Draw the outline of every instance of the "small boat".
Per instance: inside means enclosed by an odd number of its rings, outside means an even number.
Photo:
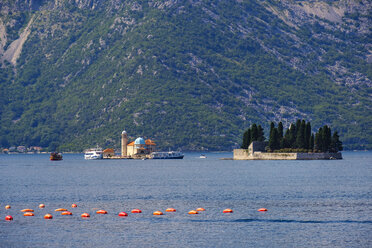
[[[184,156],[185,155],[180,152],[176,151],[171,151],[167,152],[153,152],[150,154],[150,158],[153,159],[183,159]]]
[[[207,158],[206,155],[202,154],[201,153],[200,158],[203,159]]]
[[[57,152],[52,152],[50,155],[50,160],[53,161],[57,161],[62,160],[62,154]]]
[[[102,148],[96,147],[98,148],[93,148],[85,150],[84,158],[87,160],[92,160],[103,159],[103,153]]]

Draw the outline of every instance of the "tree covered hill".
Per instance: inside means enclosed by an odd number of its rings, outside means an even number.
[[[338,132],[345,148],[372,148],[371,107],[372,70],[371,23],[371,4],[368,0],[354,1],[258,1],[245,0],[229,1],[173,0],[166,1],[68,0],[45,1],[5,0],[0,3],[0,146],[4,147],[17,144],[36,145],[64,150],[78,150],[98,144],[104,147],[119,147],[120,132],[125,129],[131,137],[144,136],[155,140],[161,149],[178,148],[190,150],[208,149],[217,150],[239,147],[243,133],[252,123],[266,123],[266,131],[271,121],[282,121],[285,127],[297,119],[310,119],[314,130],[326,124]]]

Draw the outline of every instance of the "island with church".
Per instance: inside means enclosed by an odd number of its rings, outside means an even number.
[[[326,125],[318,129],[316,133],[312,133],[311,124],[303,120],[297,120],[297,122],[290,124],[289,128],[283,134],[283,125],[280,121],[277,127],[271,121],[269,140],[266,142],[264,135],[264,130],[261,125],[252,124],[244,133],[241,149],[234,149],[233,154],[233,160],[312,160],[323,159],[327,160],[332,159],[342,159],[341,151],[343,150],[342,142],[339,140],[339,136],[337,131],[332,134],[330,127]]]
[[[115,150],[111,148],[105,149],[102,154],[102,159],[163,159],[183,159],[184,154],[179,151],[172,151],[162,152],[156,151],[156,144],[153,140],[149,139],[145,139],[141,137],[136,138],[134,141],[128,142],[128,136],[125,130],[121,134],[121,154],[119,155],[115,154]]]

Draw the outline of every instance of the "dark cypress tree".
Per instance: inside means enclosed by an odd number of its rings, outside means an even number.
[[[249,145],[250,135],[250,129],[248,129],[244,132],[243,137],[243,141],[241,147],[243,149],[247,149]]]
[[[278,127],[278,135],[281,140],[283,137],[283,126],[282,122],[279,122]]]
[[[286,131],[284,136],[282,140],[281,148],[290,148],[291,146],[289,142],[290,142],[290,132],[289,127]]]
[[[343,149],[342,143],[339,139],[339,136],[337,131],[335,131],[332,137],[331,148],[331,152],[335,152],[342,151]]]
[[[296,125],[292,124],[291,125],[289,129],[289,142],[290,148],[296,148]]]
[[[331,147],[331,130],[326,124],[323,128],[322,137],[323,143],[323,147],[322,151],[325,152],[329,152]]]
[[[308,149],[312,149],[310,142],[311,138],[311,126],[310,122],[307,122],[305,130],[305,148]]]
[[[305,139],[305,131],[306,125],[305,120],[302,120],[299,125],[299,128],[297,130],[296,143],[296,147],[302,149],[304,149],[306,144]],[[298,121],[296,124],[296,128],[298,123]]]
[[[275,126],[274,122],[271,122],[270,125],[270,129],[269,138],[272,134],[273,130],[275,127]]]
[[[315,150],[319,151],[323,151],[323,132],[322,128],[319,128],[318,132],[315,135]]]
[[[268,145],[271,151],[272,149],[272,151],[275,150],[276,146],[276,138],[277,134],[277,130],[274,126],[274,128],[270,130],[269,142]]]
[[[258,131],[258,136],[257,141],[261,141],[261,142],[265,140],[264,134],[264,130],[261,125],[258,125],[257,129]]]
[[[300,128],[301,124],[301,120],[299,119],[297,120],[295,126],[296,124],[296,133]]]
[[[309,148],[308,149],[314,150],[314,134],[311,134],[310,140],[309,143]]]
[[[258,139],[258,129],[256,124],[253,124],[251,128],[251,142],[259,140]]]

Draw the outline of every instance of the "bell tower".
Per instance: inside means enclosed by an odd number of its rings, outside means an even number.
[[[127,142],[128,144],[127,132],[124,130],[121,135],[121,155],[122,157],[126,157],[127,155]]]

